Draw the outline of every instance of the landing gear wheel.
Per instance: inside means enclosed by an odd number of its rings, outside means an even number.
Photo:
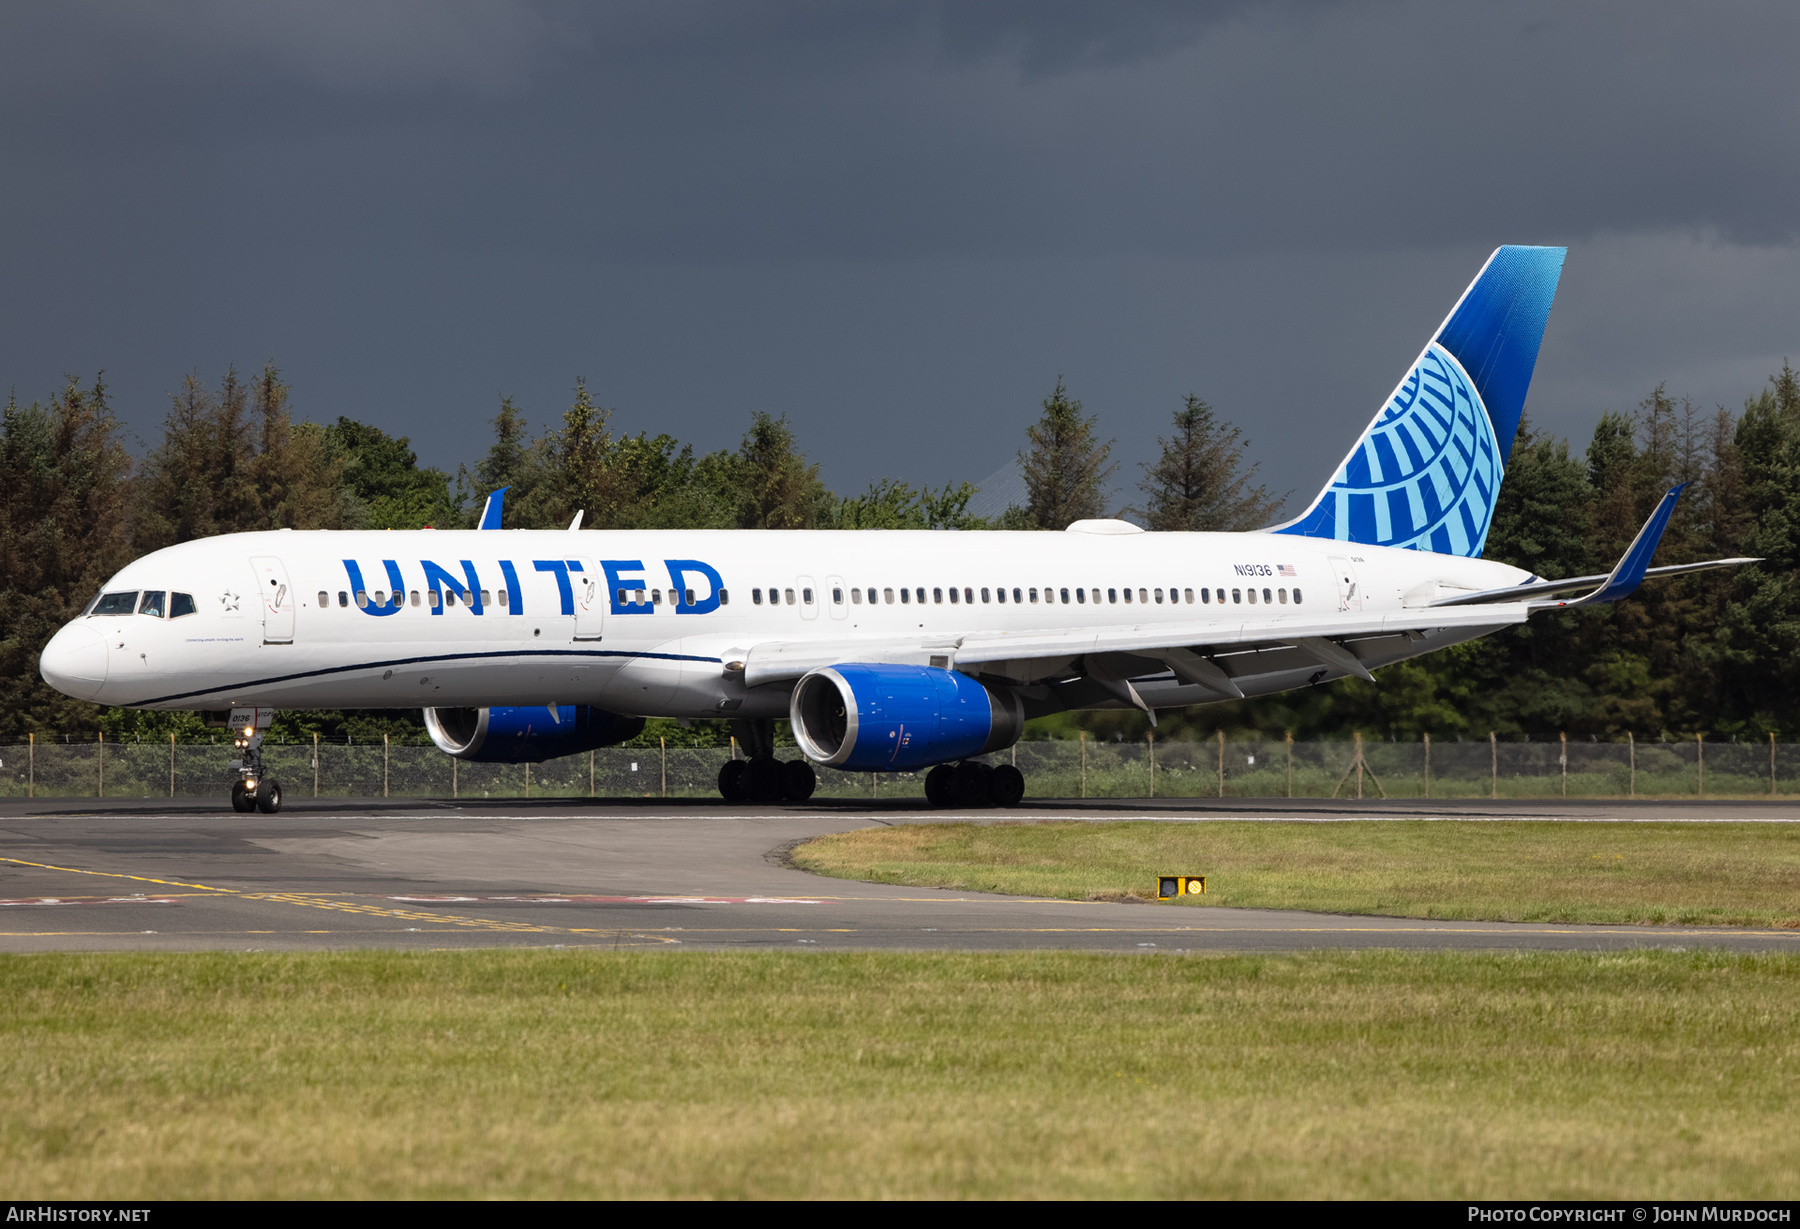
[[[928,803],[935,808],[944,808],[952,805],[949,794],[949,782],[953,770],[949,764],[940,764],[930,769],[926,775],[925,792]]]
[[[1022,772],[1012,765],[999,765],[993,769],[988,781],[988,800],[992,806],[1004,808],[1016,807],[1022,800],[1025,790],[1025,781]]]
[[[728,760],[721,768],[718,777],[718,789],[724,799],[730,802],[739,803],[748,802],[750,797],[746,782],[746,772],[748,765],[744,760]]]
[[[246,789],[244,781],[240,779],[232,783],[230,794],[233,810],[239,813],[246,813],[255,810],[255,799]]]
[[[988,799],[988,780],[991,770],[988,766],[976,761],[965,761],[955,766],[947,781],[947,793],[953,806],[960,808],[969,808],[985,806]]]
[[[278,781],[271,779],[265,779],[259,785],[256,791],[254,804],[257,810],[264,814],[274,814],[280,811],[282,797],[281,788]]]
[[[816,788],[817,778],[816,773],[811,764],[804,760],[794,760],[782,765],[782,784],[783,794],[787,801],[804,802],[812,796]]]
[[[748,795],[748,800],[755,803],[771,803],[780,801],[783,793],[782,766],[780,762],[771,757],[759,757],[747,761],[743,779]]]

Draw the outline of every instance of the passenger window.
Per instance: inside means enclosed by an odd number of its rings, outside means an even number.
[[[1147,589],[1140,588],[1138,592],[1139,603],[1146,603],[1149,601]]]
[[[650,592],[652,606],[660,606],[662,595],[660,589],[652,589]]]
[[[171,601],[169,617],[173,619],[197,613],[197,607],[192,595],[175,591],[171,596]],[[340,599],[345,595],[340,594]]]
[[[995,590],[996,594],[996,599],[998,603],[1003,604],[1007,601],[1007,592],[1005,588],[999,588]]]
[[[983,604],[990,604],[990,590],[987,586],[981,589],[981,600]]]
[[[727,589],[723,588],[718,590],[718,601],[721,606],[729,605],[729,594]]]
[[[368,597],[366,591],[358,590],[355,594],[355,598],[357,606],[362,609],[367,609],[369,605]]]
[[[752,599],[754,605],[762,605],[762,590],[753,586],[752,593]]]
[[[915,590],[916,599],[919,604],[924,604],[926,599],[925,594],[925,590],[922,586]]]
[[[138,591],[123,592],[104,594],[95,605],[92,613],[96,615],[131,615],[137,607]]]
[[[893,604],[895,599],[894,596],[894,591],[891,587],[883,590],[885,604]],[[904,589],[902,593],[904,598]]]
[[[410,596],[410,604],[416,607],[421,604],[421,597],[419,591],[411,591]]]
[[[1301,604],[1302,600],[1301,592],[1297,587],[1293,591],[1293,600],[1296,605]]]
[[[1267,604],[1271,602],[1271,590],[1265,587],[1262,591],[1262,595],[1264,603]]]
[[[1029,591],[1029,599],[1030,603],[1034,604],[1038,603],[1039,599],[1038,589],[1032,587]]]
[[[1190,588],[1184,589],[1185,601],[1188,604],[1194,604],[1194,591]]]
[[[1063,604],[1068,604],[1070,600],[1068,588],[1063,588],[1060,592],[1060,599]]]
[[[1163,603],[1164,598],[1164,594],[1161,588],[1154,589],[1154,599],[1155,603],[1159,604]]]
[[[940,605],[943,601],[943,592],[941,588],[934,588],[933,591],[934,601]]]
[[[1021,601],[1021,590],[1015,587],[1012,591],[1013,602],[1018,605]],[[1034,602],[1036,601],[1036,595],[1034,590],[1031,600]]]
[[[804,604],[813,604],[814,600],[813,590],[810,588],[802,588],[802,599]]]
[[[1280,604],[1286,604],[1288,599],[1287,591],[1284,587],[1277,590],[1278,599]]]
[[[635,604],[640,605],[648,604],[648,592],[644,589],[640,588],[635,591]],[[774,601],[774,591],[772,589],[769,596],[772,604]]]
[[[340,608],[348,607],[348,595],[346,591],[339,591],[337,595],[337,603]]]
[[[485,606],[491,604],[491,598],[490,591],[484,590],[481,593],[481,604]]]
[[[164,611],[165,591],[144,591],[139,607],[139,614],[147,614],[158,618],[163,617]]]
[[[900,591],[900,599],[902,604],[910,603],[911,591],[903,587]]]
[[[503,589],[498,592],[498,605],[503,609],[508,608],[509,596],[510,591]]]
[[[624,589],[617,589],[615,603],[622,606],[627,604],[627,591]]]
[[[1085,590],[1081,588],[1077,588],[1075,592],[1076,596],[1078,602],[1085,604],[1086,598]]]
[[[965,604],[972,604],[974,600],[972,588],[964,586],[963,593]]]
[[[427,603],[431,609],[435,609],[439,608],[441,604],[440,594],[439,591],[434,589],[427,593]]]
[[[1123,592],[1124,601],[1128,604],[1133,601],[1132,589],[1126,588]]]
[[[855,588],[851,590],[851,596],[852,604],[862,604],[863,598],[863,594],[861,588]]]
[[[326,591],[320,591],[317,596],[318,598],[318,606],[321,608],[329,608],[329,593]]]
[[[1108,588],[1107,593],[1109,603],[1117,604],[1118,600],[1118,592],[1116,588]]]
[[[387,603],[386,591],[376,591],[374,595],[374,604],[378,607],[385,607]]]
[[[453,590],[445,590],[443,596],[446,607],[454,607],[457,603],[457,593]]]
[[[1210,589],[1206,587],[1202,587],[1200,591],[1200,596],[1202,604],[1210,604],[1211,598]]]
[[[833,603],[840,605],[844,604],[844,597],[842,587],[833,587],[832,594]]]
[[[1242,595],[1241,591],[1237,589],[1232,589],[1232,599],[1234,604],[1241,604],[1242,600]]]
[[[1256,604],[1257,600],[1257,591],[1253,588],[1248,590],[1248,598],[1249,604]]]
[[[696,605],[694,593],[693,589],[689,588],[684,591],[684,595],[685,599],[684,604],[690,607]],[[839,600],[841,603],[841,595]]]

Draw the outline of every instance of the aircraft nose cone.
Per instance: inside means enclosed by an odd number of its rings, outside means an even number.
[[[45,681],[57,690],[76,699],[91,700],[100,692],[107,676],[108,650],[106,641],[99,631],[85,624],[70,624],[59,631],[44,649],[40,661],[40,672]]]

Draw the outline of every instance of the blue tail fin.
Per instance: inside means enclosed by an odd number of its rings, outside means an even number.
[[[1274,532],[1474,557],[1481,556],[1566,252],[1564,248],[1505,246],[1496,250],[1325,488],[1299,518],[1274,528]]]

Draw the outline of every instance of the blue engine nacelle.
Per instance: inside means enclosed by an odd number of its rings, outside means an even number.
[[[802,677],[793,693],[789,712],[796,741],[805,756],[825,766],[854,771],[907,771],[998,750],[1016,743],[1024,723],[1023,703],[1012,689],[992,687],[959,672],[934,667],[853,663],[815,670]]]
[[[585,705],[425,709],[424,716],[427,731],[437,747],[448,754],[468,761],[502,763],[534,763],[620,743],[633,737],[645,727],[642,717],[626,717]]]

